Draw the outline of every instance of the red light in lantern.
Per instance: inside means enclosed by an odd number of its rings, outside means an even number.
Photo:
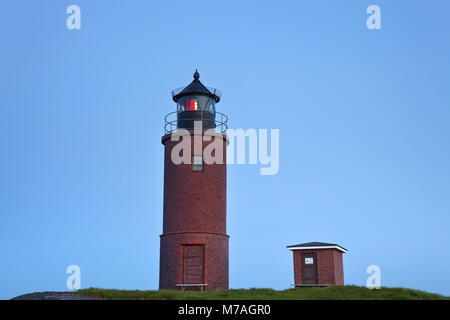
[[[188,100],[186,107],[187,112],[188,111],[192,111],[197,110],[198,106],[197,100],[193,99],[189,100]]]

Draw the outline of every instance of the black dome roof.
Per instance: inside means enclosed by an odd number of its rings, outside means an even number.
[[[172,96],[174,101],[177,102],[181,97],[191,95],[204,95],[209,96],[217,102],[221,101],[220,100],[221,92],[218,90],[213,88],[209,88],[203,85],[199,80],[200,76],[197,70],[196,70],[193,76],[194,80],[187,86],[183,88],[179,88],[172,91]]]

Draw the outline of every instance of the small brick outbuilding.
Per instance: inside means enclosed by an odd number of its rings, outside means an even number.
[[[344,285],[343,260],[343,254],[348,250],[334,243],[310,242],[288,246],[286,247],[293,252],[294,268],[294,282],[296,287],[301,286],[341,285]]]

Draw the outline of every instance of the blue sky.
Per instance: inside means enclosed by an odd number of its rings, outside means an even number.
[[[159,256],[159,236],[162,230],[163,148],[161,141],[164,114],[176,110],[169,94],[172,89],[188,84],[196,67],[204,84],[219,88],[224,94],[216,109],[229,115],[231,128],[275,128],[280,130],[280,171],[275,176],[261,176],[257,165],[233,165],[228,168],[228,232],[230,236],[230,284],[231,288],[268,287],[283,290],[293,283],[292,255],[284,246],[304,242],[317,241],[338,243],[350,250],[344,257],[345,284],[365,285],[368,265],[380,265],[382,286],[407,287],[450,295],[450,256],[448,252],[450,217],[450,51],[448,14],[450,7],[449,1],[296,1],[137,1],[16,1],[2,2],[0,29],[2,48],[0,56],[0,298],[4,299],[28,292],[65,289],[67,265],[76,264],[82,268],[82,287],[153,289],[158,288]],[[366,8],[373,3],[381,7],[382,30],[366,29]],[[72,4],[81,6],[82,30],[66,29],[66,8]]]

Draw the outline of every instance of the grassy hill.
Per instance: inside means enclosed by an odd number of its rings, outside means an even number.
[[[253,299],[258,300],[435,300],[450,299],[450,297],[429,293],[423,291],[401,288],[382,288],[378,290],[370,290],[364,287],[352,286],[332,286],[328,287],[314,287],[290,289],[282,291],[278,291],[271,289],[236,289],[212,292],[184,291],[184,292],[172,290],[151,291],[100,289],[94,288],[79,290],[73,294],[107,300],[234,300],[249,300]]]

